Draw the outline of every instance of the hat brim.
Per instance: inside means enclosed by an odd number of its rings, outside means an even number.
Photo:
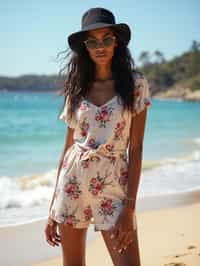
[[[79,50],[80,46],[80,42],[84,40],[83,39],[84,33],[90,30],[103,28],[106,27],[110,27],[117,31],[119,33],[120,39],[126,44],[124,45],[128,45],[129,42],[131,37],[131,31],[129,26],[125,23],[112,24],[102,23],[94,23],[96,24],[89,25],[82,30],[71,34],[71,35],[68,36],[68,43],[71,49],[75,51]]]

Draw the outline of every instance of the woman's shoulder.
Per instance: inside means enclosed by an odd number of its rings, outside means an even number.
[[[149,83],[147,79],[143,73],[137,70],[133,72],[134,83],[134,87],[133,91],[134,95],[134,115],[138,114],[139,113],[147,107],[148,108],[152,106],[152,102],[149,87]]]

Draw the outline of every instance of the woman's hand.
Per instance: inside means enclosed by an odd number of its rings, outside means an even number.
[[[49,216],[48,221],[46,225],[45,232],[47,242],[51,245],[53,246],[57,245],[58,247],[60,242],[60,235],[57,234],[57,222],[53,220],[52,220]]]
[[[116,251],[121,252],[126,249],[129,244],[133,241],[133,230],[136,230],[137,227],[135,217],[135,210],[131,210],[125,207],[124,207],[117,220],[116,224],[111,231],[111,239],[114,238],[116,238],[118,243],[113,249],[118,250]]]

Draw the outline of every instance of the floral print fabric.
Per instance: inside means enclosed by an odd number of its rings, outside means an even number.
[[[123,200],[127,193],[128,169],[128,158],[127,153],[129,141],[129,132],[132,117],[137,115],[145,108],[149,108],[152,104],[150,97],[148,82],[144,76],[136,75],[136,82],[134,107],[133,112],[123,111],[122,104],[119,98],[115,96],[101,106],[97,106],[84,98],[81,99],[74,116],[70,120],[67,110],[68,100],[60,117],[69,127],[74,128],[74,144],[69,148],[65,154],[53,203],[50,212],[51,217],[58,222],[69,224],[77,228],[82,228],[87,227],[92,222],[95,226],[95,231],[100,230],[109,230],[115,223],[123,207]],[[113,86],[112,81],[104,82],[104,86]],[[96,86],[102,86],[101,83]]]

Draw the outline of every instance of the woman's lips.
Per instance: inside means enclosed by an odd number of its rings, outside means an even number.
[[[100,53],[95,56],[97,57],[102,57],[106,56],[106,53]]]

